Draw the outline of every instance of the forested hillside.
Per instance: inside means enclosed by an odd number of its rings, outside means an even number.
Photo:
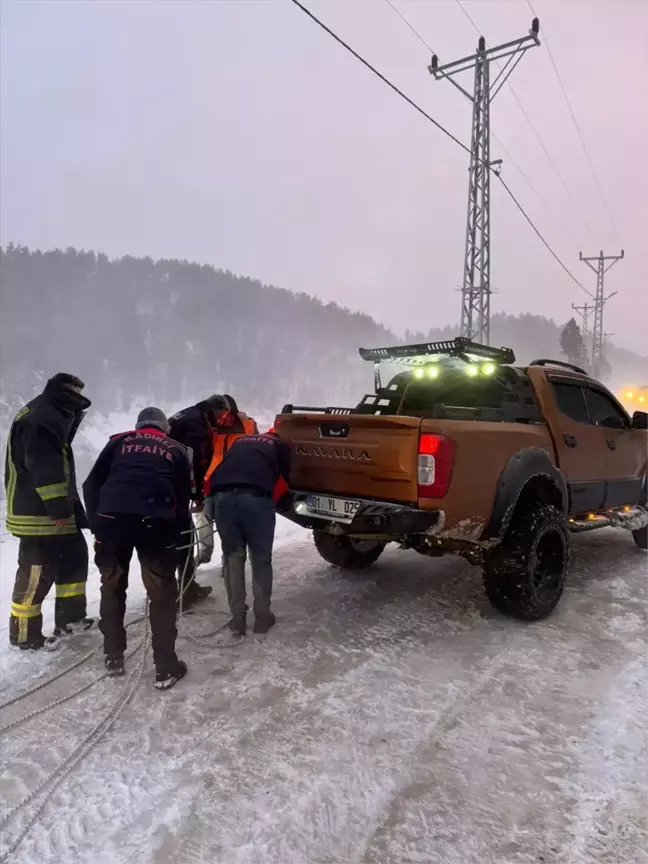
[[[102,411],[126,409],[134,397],[149,397],[166,406],[195,395],[229,391],[242,403],[276,410],[286,400],[300,401],[319,395],[338,401],[356,400],[358,390],[370,385],[372,372],[358,360],[357,346],[389,342],[395,338],[366,315],[352,312],[302,294],[296,295],[226,271],[183,261],[124,258],[111,261],[104,255],[72,250],[42,252],[13,245],[2,251],[1,266],[0,383],[4,402],[28,396],[54,371],[68,370],[84,379],[95,407]]]
[[[397,337],[366,314],[355,313],[334,304],[325,304],[304,293],[298,295],[211,267],[182,261],[123,258],[111,261],[104,255],[70,249],[43,252],[12,245],[0,251],[0,392],[4,417],[40,388],[45,378],[57,371],[69,371],[83,378],[97,411],[127,410],[134,399],[155,401],[164,407],[213,392],[230,392],[241,404],[274,412],[286,401],[351,404],[372,384],[371,368],[359,359],[356,348],[394,343]],[[544,317],[495,315],[492,322],[492,344],[512,346],[522,362],[540,356],[560,357],[560,325]],[[610,346],[608,356],[614,377],[638,378],[645,372],[646,359]],[[450,338],[457,333],[453,326],[407,336],[411,340]]]

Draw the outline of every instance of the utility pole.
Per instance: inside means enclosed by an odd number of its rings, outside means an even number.
[[[490,105],[527,50],[540,44],[538,19],[534,17],[529,35],[488,49],[484,36],[480,37],[476,54],[440,66],[437,55],[433,55],[428,71],[437,79],[448,79],[473,105],[468,204],[460,331],[460,335],[490,345],[490,170],[499,171],[501,160],[490,161]],[[472,95],[452,77],[474,67],[474,86]],[[508,57],[491,85],[490,76],[490,63]]]
[[[583,369],[589,373],[590,369],[589,351],[590,331],[589,327],[590,317],[594,308],[586,303],[580,307],[572,304],[572,309],[580,314],[581,318],[581,330],[582,340],[580,361]]]
[[[597,379],[601,373],[601,360],[603,353],[604,332],[603,327],[603,311],[606,302],[618,292],[614,291],[606,296],[604,292],[604,278],[609,269],[618,261],[624,259],[624,250],[621,250],[621,255],[607,256],[601,250],[598,256],[584,257],[580,251],[579,256],[580,260],[584,262],[596,273],[597,281],[594,308],[594,322],[592,340],[591,363],[591,374]],[[596,267],[591,263],[596,261]]]

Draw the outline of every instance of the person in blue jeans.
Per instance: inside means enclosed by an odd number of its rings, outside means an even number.
[[[255,620],[254,633],[266,633],[277,622],[271,607],[273,580],[272,555],[276,520],[275,493],[281,483],[287,484],[290,467],[290,448],[274,433],[245,435],[234,442],[210,478],[209,494],[205,507],[207,512],[214,520],[220,535],[225,564],[225,581],[231,616],[229,627],[235,636],[244,636],[246,632],[247,614],[245,578],[246,546],[251,560]]]

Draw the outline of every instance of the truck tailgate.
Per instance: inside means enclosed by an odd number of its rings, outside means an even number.
[[[276,419],[276,429],[281,438],[291,444],[293,452],[290,482],[294,490],[329,492],[356,497],[415,504],[417,500],[417,462],[420,419],[411,417],[362,415],[283,414]]]

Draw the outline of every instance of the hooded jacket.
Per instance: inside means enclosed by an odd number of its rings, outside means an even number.
[[[7,509],[6,529],[15,536],[24,537],[57,536],[71,534],[89,526],[78,495],[72,442],[86,411],[92,405],[89,399],[58,382],[50,379],[42,393],[20,410],[15,417],[9,433],[5,461],[5,485]],[[63,527],[55,526],[54,521],[65,520]]]

